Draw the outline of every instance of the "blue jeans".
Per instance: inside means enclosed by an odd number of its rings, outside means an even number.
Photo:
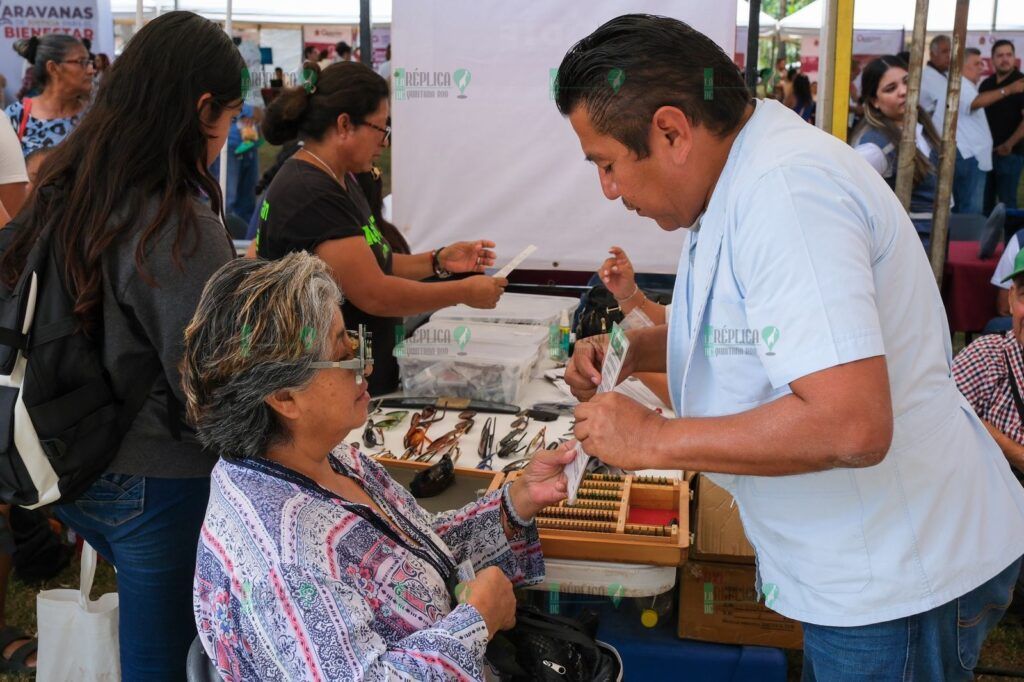
[[[259,170],[258,156],[255,148],[240,155],[234,154],[232,149],[228,150],[227,196],[226,197],[227,213],[236,215],[247,223],[255,210],[255,187],[258,180]]]
[[[954,212],[964,214],[981,214],[984,202],[987,171],[980,170],[976,157],[965,158],[957,151],[953,186]]]
[[[210,478],[167,479],[106,473],[74,502],[56,506],[55,514],[79,534],[116,568],[119,599],[119,635],[122,678],[127,681],[150,680],[184,680],[188,648],[197,634],[193,610],[193,581],[199,535],[209,496]]]
[[[993,151],[993,168],[989,175],[986,192],[985,215],[989,214],[996,203],[1002,202],[1010,209],[1017,208],[1017,193],[1024,164],[1024,156],[1012,153],[1006,156],[1000,156]]]
[[[997,625],[1011,601],[1014,587],[1021,569],[1020,558],[996,576],[974,590],[937,608],[910,617],[859,627],[835,627],[803,624],[804,640],[803,682],[919,682],[971,680],[982,645],[989,631]]]

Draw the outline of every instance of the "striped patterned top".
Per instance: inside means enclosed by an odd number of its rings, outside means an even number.
[[[477,570],[496,564],[517,586],[542,581],[545,569],[535,525],[524,530],[515,541],[508,541],[501,525],[500,490],[458,510],[435,515],[426,512],[377,462],[347,445],[340,445],[331,455],[334,468],[360,482],[368,496],[395,522],[407,537],[428,539],[445,558],[410,549],[381,530],[380,521],[368,507],[345,501],[303,476],[270,461],[219,461],[213,470],[210,500],[201,534],[194,587],[194,607],[201,641],[225,680],[483,680],[483,659],[487,641],[487,629],[477,609],[465,603],[452,608],[451,596],[441,570],[469,559]]]

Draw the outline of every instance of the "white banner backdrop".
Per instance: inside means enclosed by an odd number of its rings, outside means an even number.
[[[112,58],[114,53],[112,23],[108,2],[103,1],[103,6],[98,9],[96,0],[4,0],[0,5],[0,71],[6,79],[5,101],[9,103],[20,88],[27,62],[13,50],[14,43],[22,39],[54,33],[63,33],[91,40],[93,53],[105,53]]]
[[[551,92],[551,78],[569,47],[611,18],[633,11],[678,17],[712,37],[730,57],[734,54],[736,10],[734,4],[711,0],[680,2],[673,0],[596,0],[586,3],[558,0],[537,3],[512,3],[495,0],[401,0],[393,4],[393,217],[416,251],[427,250],[461,239],[490,238],[498,243],[499,266],[533,242],[539,249],[521,267],[535,269],[596,270],[611,244],[625,247],[638,270],[675,273],[683,232],[665,233],[652,221],[627,212],[620,201],[610,202],[602,195],[595,166],[584,161],[577,137],[555,106]]]

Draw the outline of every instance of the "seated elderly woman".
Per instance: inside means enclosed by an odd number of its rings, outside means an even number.
[[[574,457],[571,446],[537,453],[521,479],[456,511],[434,515],[425,511],[377,462],[342,442],[349,432],[366,421],[368,400],[363,348],[345,329],[339,307],[341,295],[324,262],[301,251],[274,261],[238,259],[224,266],[209,280],[186,336],[182,374],[188,409],[203,443],[222,455],[212,474],[211,496],[201,534],[194,587],[195,614],[202,644],[224,678],[229,680],[338,679],[482,679],[484,653],[490,636],[515,624],[514,585],[542,580],[544,565],[533,517],[542,507],[565,498],[564,465]],[[469,560],[477,575],[458,589],[457,569]]]

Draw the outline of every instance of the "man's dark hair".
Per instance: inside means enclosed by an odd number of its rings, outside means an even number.
[[[339,41],[335,46],[335,52],[339,57],[343,57],[347,54],[351,54],[352,50],[351,46],[347,42],[343,41]]]
[[[978,48],[972,47],[966,47],[964,51],[966,55],[975,55],[980,57],[982,53]]]
[[[1006,39],[999,39],[993,43],[992,48],[992,54],[994,55],[995,51],[1000,47],[1006,45],[1011,46],[1011,50],[1015,55],[1015,47],[1014,43],[1010,40]]]
[[[568,116],[580,106],[584,107],[595,130],[618,140],[641,159],[649,155],[648,138],[652,117],[659,107],[674,106],[681,110],[693,125],[704,126],[715,135],[724,136],[737,128],[751,97],[737,66],[711,39],[679,20],[643,14],[631,14],[612,19],[578,42],[567,52],[557,72],[556,103],[561,115]]]

